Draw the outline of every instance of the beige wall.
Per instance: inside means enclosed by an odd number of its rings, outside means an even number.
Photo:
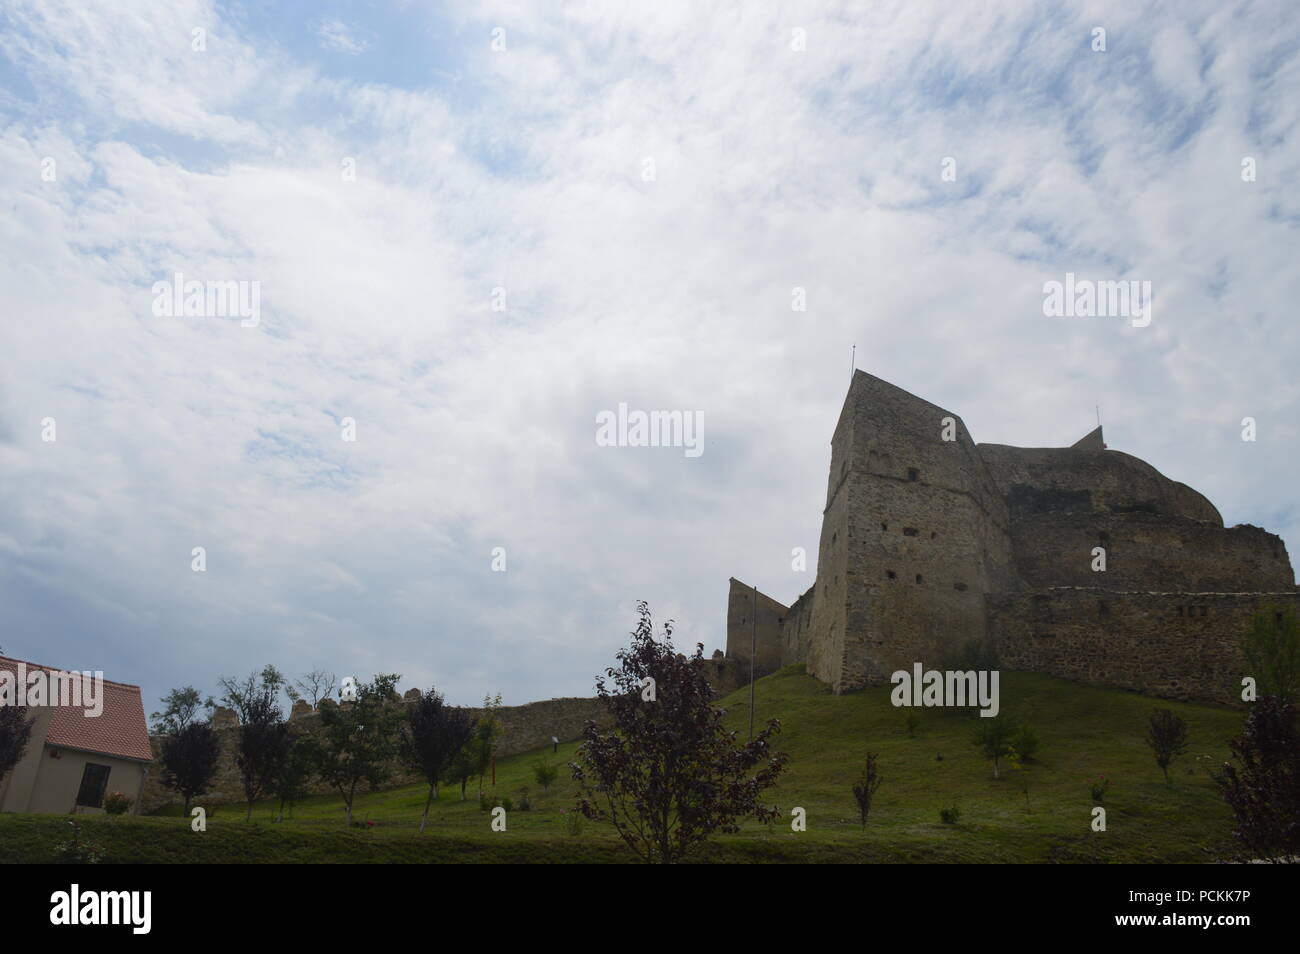
[[[43,721],[34,726],[32,740],[22,761],[0,786],[0,810],[14,812],[51,813],[68,813],[73,811],[86,763],[109,766],[110,773],[105,793],[121,792],[132,800],[132,813],[138,808],[147,766],[135,761],[45,745],[43,741],[48,723],[48,709]],[[82,807],[77,811],[95,813],[103,810]]]

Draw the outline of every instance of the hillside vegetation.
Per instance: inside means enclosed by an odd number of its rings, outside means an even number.
[[[1226,741],[1240,732],[1242,714],[1222,708],[1170,702],[1121,691],[1094,688],[1032,673],[1002,673],[1002,718],[1031,721],[1041,741],[1037,758],[1022,775],[1003,763],[1000,780],[969,739],[978,718],[966,713],[891,707],[888,686],[837,697],[796,665],[765,678],[756,687],[756,720],[781,719],[778,749],[790,755],[786,772],[767,801],[780,807],[786,820],[769,828],[750,822],[738,835],[721,836],[695,860],[719,862],[1208,862],[1229,854],[1231,817],[1208,772],[1227,757]],[[319,795],[299,803],[284,823],[274,823],[276,805],[260,802],[249,825],[240,806],[216,806],[203,833],[194,833],[178,811],[151,817],[79,817],[86,835],[104,846],[108,862],[162,863],[319,862],[614,862],[634,860],[611,829],[585,822],[579,834],[570,834],[562,809],[572,813],[576,788],[563,765],[573,758],[578,744],[570,741],[554,756],[549,749],[499,761],[496,788],[485,782],[484,791],[513,799],[506,832],[493,832],[473,782],[463,803],[455,786],[443,787],[424,836],[416,832],[426,793],[421,785],[362,794],[354,811],[359,827],[346,827],[341,798]],[[55,843],[68,837],[68,816],[0,815],[0,862],[49,862]],[[1149,713],[1156,706],[1173,710],[1189,724],[1190,749],[1171,767],[1172,788],[1167,787],[1144,740]],[[865,830],[859,824],[851,789],[868,750],[877,753],[884,779]],[[1108,775],[1106,832],[1093,832],[1089,777]],[[748,724],[748,689],[722,699],[730,724],[744,735]],[[532,766],[541,757],[561,764],[560,778],[545,794],[533,779]],[[788,819],[794,806],[806,810],[807,831],[793,833]],[[958,824],[941,823],[938,811],[955,803],[961,811]],[[528,787],[533,810],[520,811],[520,789]],[[907,712],[918,714],[915,737],[908,737]]]

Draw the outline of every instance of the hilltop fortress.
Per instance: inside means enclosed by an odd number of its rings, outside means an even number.
[[[1227,703],[1239,702],[1243,664],[1240,647],[1252,614],[1267,606],[1300,606],[1300,598],[1285,545],[1277,535],[1247,524],[1228,528],[1210,501],[1187,485],[1170,480],[1136,457],[1106,448],[1099,427],[1068,448],[1029,448],[974,443],[960,417],[862,371],[856,371],[835,429],[815,584],[788,606],[731,579],[725,660],[715,657],[716,677],[734,686],[748,679],[751,639],[756,640],[755,668],[759,675],[799,661],[837,693],[888,682],[891,673],[919,662],[935,667],[961,646],[992,643],[1005,670],[1029,670],[1174,698]]]

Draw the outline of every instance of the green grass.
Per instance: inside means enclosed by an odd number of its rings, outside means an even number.
[[[1005,762],[1000,781],[969,741],[974,716],[920,708],[916,738],[907,737],[904,710],[890,706],[888,686],[838,697],[796,665],[765,678],[756,686],[756,721],[779,717],[783,726],[775,748],[790,755],[786,771],[766,801],[781,808],[785,819],[768,828],[751,821],[736,835],[720,836],[694,859],[712,862],[1205,862],[1229,855],[1231,817],[1206,770],[1227,758],[1226,741],[1240,732],[1241,716],[1232,710],[1164,701],[1126,692],[1088,687],[1037,674],[1002,673],[1003,717],[1031,720],[1041,740],[1038,761],[1028,767],[1029,803]],[[374,826],[348,829],[340,797],[318,796],[299,803],[285,822],[276,824],[272,802],[256,804],[252,824],[244,822],[244,806],[221,805],[209,815],[207,832],[194,834],[176,807],[168,817],[81,817],[86,834],[104,846],[108,861],[144,863],[499,862],[599,863],[635,860],[610,828],[587,823],[581,835],[566,835],[560,809],[572,810],[576,788],[566,770],[545,795],[532,778],[532,763],[541,756],[565,763],[574,757],[577,743],[566,743],[554,757],[549,750],[500,760],[494,792],[519,801],[519,788],[529,786],[534,810],[509,812],[507,832],[492,832],[473,783],[464,803],[455,787],[443,787],[424,836],[417,831],[426,793],[419,785],[359,795],[353,817]],[[0,815],[0,862],[47,862],[54,844],[68,836],[67,816]],[[1156,706],[1172,709],[1188,722],[1191,746],[1171,768],[1172,788],[1167,787],[1144,741],[1148,714]],[[851,789],[868,749],[877,753],[884,778],[865,832],[857,820]],[[1087,776],[1108,775],[1107,832],[1090,831],[1092,805]],[[748,689],[727,697],[728,722],[744,736],[748,723]],[[963,811],[959,825],[941,824],[938,809],[955,802]],[[806,809],[807,831],[791,832],[790,809]]]

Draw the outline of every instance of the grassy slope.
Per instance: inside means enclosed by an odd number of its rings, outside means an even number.
[[[1086,687],[1036,674],[1003,673],[1003,715],[1032,720],[1042,741],[1038,762],[1029,768],[1029,807],[1012,771],[997,781],[969,741],[973,718],[936,710],[921,710],[916,738],[907,737],[903,711],[890,706],[887,687],[834,698],[823,685],[792,667],[758,682],[756,718],[779,717],[784,725],[777,748],[790,754],[788,769],[769,800],[787,815],[794,805],[807,810],[808,831],[793,834],[787,821],[767,829],[751,822],[739,835],[721,837],[699,855],[705,861],[1204,862],[1227,852],[1231,819],[1206,770],[1226,758],[1226,740],[1238,732],[1241,718],[1230,710],[1160,701],[1127,692]],[[533,812],[511,811],[506,833],[493,833],[470,788],[470,801],[461,803],[457,791],[444,788],[424,837],[415,832],[426,793],[416,785],[359,796],[354,817],[377,823],[367,830],[345,828],[340,798],[320,795],[302,802],[284,824],[273,824],[273,804],[260,803],[249,826],[240,807],[223,805],[210,816],[208,832],[196,835],[180,817],[82,818],[85,830],[105,847],[110,860],[125,862],[401,862],[474,861],[597,862],[631,860],[611,830],[588,823],[579,837],[565,835],[560,809],[572,807],[575,787],[565,773],[545,796],[530,778],[536,753],[500,761],[496,793],[515,796],[524,784],[532,789]],[[4,815],[0,817],[0,862],[49,861],[51,846],[68,832],[66,816]],[[1173,789],[1167,788],[1143,740],[1148,713],[1156,705],[1172,709],[1188,721],[1191,747],[1172,770]],[[868,748],[878,753],[885,779],[865,833],[858,824],[850,788]],[[1106,833],[1093,833],[1087,776],[1111,776]],[[748,690],[724,699],[732,726],[746,732]],[[941,825],[937,809],[956,801],[963,811],[958,826]],[[567,762],[577,743],[567,743],[554,758]]]

